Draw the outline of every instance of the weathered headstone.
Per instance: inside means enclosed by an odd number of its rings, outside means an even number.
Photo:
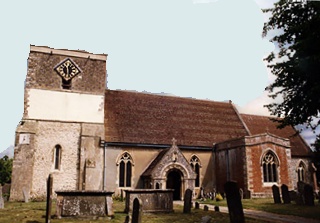
[[[211,221],[211,217],[209,216],[205,216],[201,218],[201,223],[210,223]]]
[[[273,185],[272,188],[273,197],[275,205],[276,204],[281,204],[281,200],[280,195],[279,187],[275,185]]]
[[[2,188],[2,193],[4,201],[9,201],[9,197],[10,193],[11,184],[7,184],[7,183],[3,185]]]
[[[130,219],[131,218],[127,215],[125,219],[124,223],[129,223]]]
[[[184,200],[184,204],[183,213],[191,213],[192,196],[192,190],[188,189],[185,191]]]
[[[304,192],[304,188],[306,184],[307,183],[301,182],[303,181],[298,181],[297,184],[297,188],[299,193],[303,194]]]
[[[239,191],[241,200],[243,199],[243,191],[240,187]]]
[[[198,202],[195,202],[195,209],[199,209],[199,205],[200,206]]]
[[[204,211],[208,211],[209,209],[210,208],[206,205],[204,205]]]
[[[107,206],[106,204],[107,215],[111,217],[114,217],[113,204],[113,200],[111,196],[106,196],[106,202]]]
[[[131,223],[141,223],[141,215],[142,209],[141,204],[138,198],[135,198],[133,201],[133,205],[132,216]]]
[[[0,183],[0,209],[3,209],[4,207],[4,200],[2,194],[2,187]]]
[[[305,204],[309,206],[313,206],[315,205],[314,202],[314,196],[313,187],[310,185],[306,184],[304,187],[304,196]]]
[[[289,193],[288,186],[284,184],[281,186],[281,190],[282,198],[284,204],[288,204],[292,202],[291,201]]]
[[[243,209],[241,201],[241,199],[238,186],[236,182],[227,182],[226,184],[225,182],[224,188],[226,195],[228,208],[229,212],[230,222],[233,223],[244,223],[245,221]]]
[[[219,206],[214,206],[214,209],[216,212],[220,212],[220,210]]]
[[[50,223],[51,221],[51,212],[52,200],[53,184],[53,179],[52,174],[49,174],[47,181],[47,192],[46,209],[46,218],[45,223]]]
[[[27,190],[24,186],[22,189],[24,200],[25,203],[28,203],[29,201],[29,190]]]

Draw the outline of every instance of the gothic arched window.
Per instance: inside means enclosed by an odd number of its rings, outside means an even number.
[[[305,180],[305,168],[306,170],[305,165],[302,161],[299,163],[298,169],[297,167],[298,181],[300,181],[304,182]]]
[[[278,169],[277,171],[278,166],[278,162],[276,157],[273,153],[269,151],[264,156],[262,160],[263,174],[263,180],[265,183],[272,182],[277,182],[278,180]]]
[[[61,165],[61,150],[62,150],[60,145],[56,145],[54,151],[54,169],[59,170]]]
[[[131,187],[132,171],[133,162],[132,158],[129,153],[125,152],[120,158],[117,164],[119,167],[119,187]]]
[[[196,174],[195,185],[195,187],[200,187],[200,167],[201,167],[199,159],[196,155],[193,155],[190,160],[190,164],[192,168]]]

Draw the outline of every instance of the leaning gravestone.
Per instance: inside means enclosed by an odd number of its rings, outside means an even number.
[[[29,202],[29,192],[24,186],[22,189],[23,192],[24,202],[27,203]]]
[[[189,213],[191,212],[192,200],[192,190],[188,189],[185,191],[184,200],[184,204],[183,213]]]
[[[199,205],[200,206],[198,202],[195,202],[195,209],[199,209]]]
[[[201,218],[201,223],[210,223],[211,221],[211,217],[209,216],[205,216]]]
[[[0,183],[0,209],[3,209],[4,207],[4,200],[2,194],[2,187]]]
[[[240,194],[238,186],[236,182],[227,182],[224,186],[224,190],[225,190],[228,208],[229,212],[230,222],[233,223],[244,223],[245,221],[243,209],[242,205],[241,200]]]
[[[141,223],[141,215],[142,209],[141,204],[138,198],[135,198],[133,202],[132,218],[131,223]]]
[[[303,196],[304,194],[305,205],[312,206],[316,205],[314,203],[314,196],[313,187],[310,185],[306,184],[304,187],[304,192]]]
[[[275,185],[273,185],[272,188],[273,197],[275,205],[276,204],[281,204],[281,200],[280,195],[279,187]]]
[[[288,186],[284,184],[281,186],[281,190],[282,198],[284,204],[288,204],[292,202],[291,201],[289,193]]]

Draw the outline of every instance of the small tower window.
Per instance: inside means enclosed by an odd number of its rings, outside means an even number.
[[[61,165],[61,147],[60,145],[56,145],[54,151],[54,169],[59,170]]]
[[[303,162],[301,161],[299,164],[297,171],[298,177],[298,181],[306,182],[305,181],[305,166]]]
[[[196,174],[195,185],[195,187],[200,187],[200,163],[199,158],[195,155],[193,155],[190,160],[190,164],[192,168]]]

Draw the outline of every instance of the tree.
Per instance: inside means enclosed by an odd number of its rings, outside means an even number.
[[[280,128],[290,125],[295,126],[299,124],[305,124],[313,129],[320,125],[319,113],[320,107],[320,2],[310,1],[297,1],[281,0],[274,5],[274,8],[263,10],[266,13],[271,13],[269,20],[264,24],[263,31],[264,38],[273,31],[276,31],[276,35],[272,37],[270,41],[276,44],[280,48],[277,53],[273,52],[265,59],[268,63],[268,66],[276,77],[275,81],[265,89],[270,92],[269,97],[277,100],[266,106],[272,114],[283,119],[277,119]],[[282,100],[277,102],[278,99]]]
[[[0,184],[11,183],[11,178],[12,170],[13,158],[9,159],[8,156],[4,156],[4,157],[0,159]]]

